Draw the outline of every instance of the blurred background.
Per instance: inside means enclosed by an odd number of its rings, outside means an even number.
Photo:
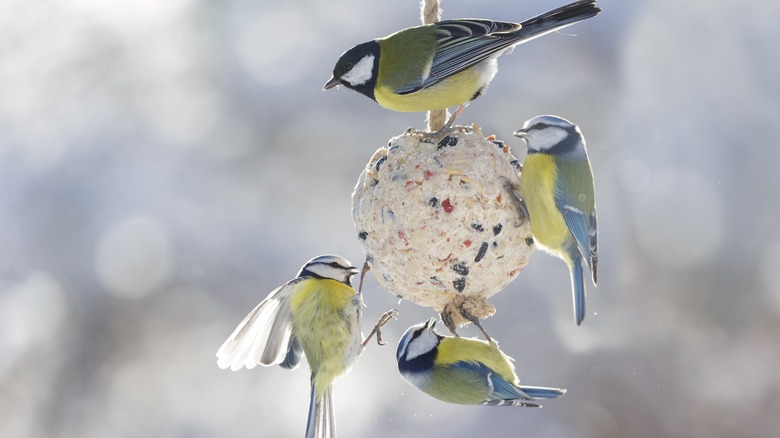
[[[309,392],[306,365],[291,373],[277,367],[232,373],[216,368],[215,351],[243,317],[272,289],[293,277],[305,260],[322,253],[338,253],[359,264],[364,258],[352,227],[350,193],[372,152],[409,127],[424,128],[424,114],[393,113],[350,91],[320,91],[339,55],[353,45],[419,23],[417,1],[137,0],[132,2],[5,0],[0,7],[0,437],[299,437],[304,433]],[[395,345],[405,329],[434,313],[396,299],[367,278],[364,332],[388,308],[398,307],[402,316],[385,328],[386,347],[371,345],[350,373],[335,382],[338,428],[342,437],[493,436],[598,437],[767,437],[780,426],[780,194],[780,60],[775,46],[780,3],[770,0],[741,2],[601,0],[602,15],[521,46],[500,59],[500,71],[489,90],[460,116],[459,123],[476,123],[511,144],[517,157],[525,156],[524,145],[510,133],[536,114],[553,113],[577,122],[586,136],[595,174],[600,224],[600,285],[589,290],[589,313],[582,327],[573,325],[568,274],[563,263],[538,251],[516,281],[492,300],[499,312],[484,324],[516,362],[523,383],[566,387],[570,392],[541,410],[456,406],[434,400],[404,382],[395,368]],[[564,4],[565,0],[443,1],[444,18],[473,17],[518,21]]]

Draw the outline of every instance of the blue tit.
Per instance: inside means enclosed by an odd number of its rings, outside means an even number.
[[[497,72],[497,58],[507,50],[519,44],[597,15],[602,10],[595,5],[596,0],[582,0],[556,9],[519,23],[494,21],[481,19],[460,19],[443,21],[432,24],[407,28],[387,36],[357,45],[343,53],[333,69],[332,78],[323,86],[325,90],[341,85],[367,96],[385,108],[402,112],[422,112],[460,105],[446,125],[450,126],[462,109],[471,101],[483,94]]]
[[[343,258],[335,255],[322,255],[312,259],[303,266],[295,278],[271,292],[238,326],[217,352],[218,367],[237,370],[243,367],[250,369],[257,365],[268,366],[279,364],[284,368],[293,369],[297,367],[304,352],[311,370],[311,397],[306,434],[306,438],[321,437],[335,437],[335,421],[332,383],[335,378],[347,371],[362,351],[362,335],[359,322],[361,314],[362,299],[351,286],[351,277],[360,271]]]
[[[521,179],[533,237],[537,244],[549,253],[563,260],[569,267],[572,287],[575,321],[579,326],[585,317],[586,294],[583,269],[583,259],[589,265],[594,286],[597,282],[598,238],[593,176],[584,138],[578,127],[566,120],[555,116],[543,115],[526,121],[523,128],[513,134],[524,139],[527,145],[528,153],[523,165]]]
[[[534,407],[540,407],[538,400],[558,397],[566,393],[565,389],[542,387],[520,386],[511,359],[502,352],[495,341],[486,342],[476,339],[443,336],[435,331],[435,319],[431,318],[425,322],[411,327],[407,330],[399,342],[396,354],[399,371],[408,382],[434,398],[451,403],[470,405],[504,405]]]

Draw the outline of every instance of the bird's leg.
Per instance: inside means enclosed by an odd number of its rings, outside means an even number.
[[[483,334],[488,342],[492,342],[492,339],[487,332],[483,327],[480,322],[479,318],[472,314],[462,306],[461,306],[459,310],[464,318],[465,318],[474,324]]]
[[[465,132],[469,132],[470,128],[466,127],[452,127],[452,125],[461,112],[469,103],[459,105],[453,114],[444,125],[444,126],[436,131],[431,132],[425,131],[413,131],[422,135],[424,139],[428,139],[439,138],[453,131]]]
[[[358,295],[362,295],[362,288],[365,276],[370,270],[369,260],[367,257],[366,259],[363,266],[361,271],[361,275],[359,280],[358,291]]]
[[[398,317],[398,312],[396,309],[392,309],[392,310],[385,312],[374,326],[372,330],[362,343],[362,347],[365,348],[368,343],[375,334],[376,336],[378,345],[385,345],[386,343],[382,341],[381,328],[388,322],[392,319]]]
[[[454,112],[447,122],[445,124],[438,132],[442,132],[446,130],[450,129],[455,120],[460,114],[462,111],[468,104],[469,103],[465,103],[459,105]]]

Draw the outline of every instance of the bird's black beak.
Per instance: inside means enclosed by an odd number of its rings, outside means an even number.
[[[527,131],[523,129],[519,129],[513,133],[514,136],[525,139],[527,135]]]
[[[328,90],[337,86],[341,84],[340,79],[334,76],[327,82],[326,82],[324,86],[323,85],[323,90]]]
[[[351,266],[347,268],[347,272],[348,271],[350,277],[357,274],[362,271],[358,268],[353,266]]]
[[[435,327],[436,321],[435,317],[432,317],[426,321],[424,327],[429,330],[433,330]]]

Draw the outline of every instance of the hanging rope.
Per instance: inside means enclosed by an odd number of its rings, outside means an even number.
[[[423,24],[430,24],[441,20],[441,11],[440,7],[439,0],[422,0],[421,5],[421,20]]]
[[[423,24],[429,24],[437,22],[441,20],[441,15],[440,0],[421,0],[421,20]],[[427,117],[428,131],[433,132],[437,131],[443,127],[449,117],[449,115],[446,109],[429,111]]]

